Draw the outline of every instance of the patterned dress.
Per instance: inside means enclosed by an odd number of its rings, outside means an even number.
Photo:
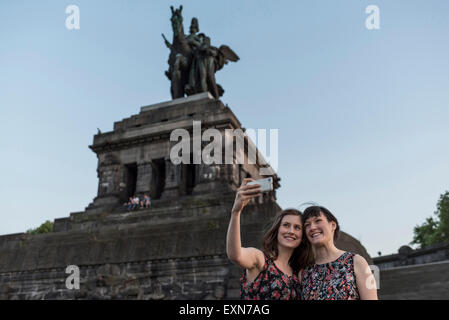
[[[357,288],[355,275],[354,272],[354,254],[350,252],[345,252],[336,260],[332,262],[324,264],[310,266],[302,270],[301,277],[301,300],[356,300],[360,299],[359,293]]]
[[[246,275],[246,269],[240,279],[241,287],[241,300],[295,300],[299,299],[299,293],[297,290],[300,284],[297,275],[288,276],[278,269],[272,260],[266,257],[265,258],[265,263],[263,268],[259,274],[253,282],[248,281]]]

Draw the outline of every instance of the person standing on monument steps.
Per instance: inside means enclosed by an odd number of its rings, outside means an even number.
[[[278,214],[269,230],[264,234],[262,250],[255,248],[245,248],[241,246],[240,231],[240,214],[250,200],[261,195],[260,185],[247,185],[247,183],[255,180],[247,178],[243,180],[242,184],[238,190],[232,210],[227,235],[227,256],[232,262],[245,269],[241,279],[241,300],[297,300],[300,296],[298,290],[299,286],[298,271],[314,262],[309,242],[304,241],[302,217],[301,212],[295,209],[287,209]]]
[[[304,226],[304,232],[309,243],[310,241],[315,257],[315,264],[309,266],[300,271],[300,278],[301,284],[300,288],[302,300],[377,300],[377,291],[374,277],[366,260],[360,255],[338,249],[334,244],[338,237],[339,231],[339,225],[337,220],[333,214],[327,209],[321,206],[312,206],[305,209],[303,214]]]

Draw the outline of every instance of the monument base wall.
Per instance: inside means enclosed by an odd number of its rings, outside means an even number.
[[[383,300],[432,300],[449,299],[449,260],[440,262],[417,265],[413,265],[380,270],[380,283],[379,298]]]

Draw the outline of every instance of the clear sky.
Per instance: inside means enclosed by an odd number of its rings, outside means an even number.
[[[0,187],[1,213],[0,234],[23,232],[48,220],[69,216],[70,212],[83,211],[97,194],[96,155],[88,148],[99,127],[103,132],[111,131],[114,122],[138,113],[143,106],[170,100],[169,83],[164,74],[167,69],[168,50],[162,41],[161,32],[171,39],[170,6],[183,4],[184,28],[187,32],[192,16],[199,19],[200,30],[210,36],[214,45],[228,44],[242,60],[227,65],[215,75],[226,91],[221,101],[228,104],[246,128],[279,129],[279,159],[278,174],[282,178],[277,200],[282,207],[295,207],[304,202],[315,201],[329,208],[338,217],[342,229],[361,241],[372,256],[393,253],[413,239],[413,227],[434,213],[439,195],[449,188],[449,0],[369,0],[290,0],[169,1],[165,0],[61,1],[4,0],[0,2],[0,92],[1,180]],[[380,10],[380,30],[368,30],[365,26],[367,5],[377,5]],[[67,5],[77,5],[80,10],[80,30],[68,30],[65,25]]]

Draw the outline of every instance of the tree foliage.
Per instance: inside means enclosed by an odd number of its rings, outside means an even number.
[[[414,238],[411,244],[418,244],[421,248],[426,246],[443,242],[449,240],[449,191],[444,192],[446,193],[440,195],[440,198],[437,204],[437,209],[434,213],[435,217],[428,217],[425,222],[421,225],[415,226],[414,231]]]
[[[27,233],[30,234],[41,234],[48,233],[53,231],[53,222],[47,220],[47,221],[37,228],[27,230]]]

